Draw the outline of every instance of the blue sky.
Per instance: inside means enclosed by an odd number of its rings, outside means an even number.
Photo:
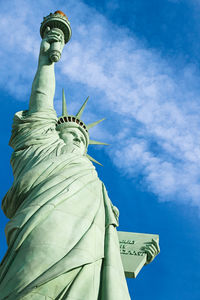
[[[65,47],[61,61],[56,66],[56,84],[55,107],[59,115],[61,111],[61,93],[64,86],[70,112],[75,113],[88,95],[90,99],[82,120],[88,123],[106,116],[106,120],[91,132],[91,137],[110,143],[109,147],[90,146],[89,153],[105,166],[97,167],[100,178],[104,181],[111,199],[120,210],[120,230],[147,233],[158,233],[160,237],[161,252],[154,262],[143,269],[136,279],[128,280],[130,294],[134,299],[177,300],[200,300],[200,274],[198,270],[200,266],[200,237],[199,233],[200,215],[200,85],[200,2],[196,0],[141,0],[63,1],[59,0],[35,1],[12,0],[6,3],[0,0],[0,19],[1,37],[0,56],[1,66],[0,70],[1,110],[1,183],[0,193],[2,198],[12,183],[12,171],[9,163],[11,151],[8,145],[13,115],[17,110],[27,109],[33,77],[36,70],[40,41],[39,28],[43,17],[58,9],[63,10],[69,17],[72,29],[72,39]],[[0,218],[0,237],[1,245],[0,252],[1,258],[6,250],[4,231],[6,220],[1,211]]]

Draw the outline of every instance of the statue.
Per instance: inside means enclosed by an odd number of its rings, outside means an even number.
[[[10,220],[6,226],[6,234],[8,246],[8,250],[0,266],[0,300],[30,300],[53,299],[112,300],[130,299],[120,255],[118,238],[116,228],[118,224],[118,210],[109,200],[105,186],[98,177],[94,167],[90,160],[95,160],[87,155],[88,144],[102,144],[99,142],[90,140],[88,130],[102,120],[87,125],[81,120],[81,116],[87,102],[87,99],[75,117],[68,114],[63,91],[63,115],[58,119],[53,106],[53,101],[55,89],[55,79],[54,68],[55,62],[59,60],[64,45],[67,41],[66,34],[70,38],[70,29],[69,22],[62,12],[58,11],[48,17],[53,18],[68,26],[68,31],[63,33],[66,28],[56,28],[44,20],[48,24],[42,30],[42,40],[37,71],[33,82],[28,111],[20,111],[15,114],[10,145],[14,150],[11,160],[14,177],[14,183],[3,199],[2,206],[4,213]],[[158,245],[154,242],[145,249],[148,254],[148,261],[152,260],[159,250]]]

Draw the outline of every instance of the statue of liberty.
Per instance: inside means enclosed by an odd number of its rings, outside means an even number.
[[[126,300],[130,299],[121,261],[116,227],[118,223],[118,210],[112,204],[108,196],[104,185],[98,177],[95,168],[91,162],[92,158],[87,155],[88,144],[102,144],[89,139],[89,129],[99,123],[100,121],[85,125],[81,118],[87,99],[75,116],[68,114],[63,91],[63,114],[58,119],[53,104],[55,85],[54,61],[58,58],[50,58],[53,45],[59,45],[61,53],[66,40],[60,29],[46,27],[41,45],[37,71],[33,82],[28,110],[17,112],[14,117],[13,127],[10,145],[14,150],[11,159],[14,177],[12,186],[3,199],[2,206],[4,213],[10,220],[6,226],[6,234],[8,249],[0,267],[0,300],[30,300],[54,299],[109,300]],[[53,16],[66,22],[66,16],[58,10]],[[152,258],[158,249],[153,244],[150,250]],[[54,55],[60,54],[54,48]]]

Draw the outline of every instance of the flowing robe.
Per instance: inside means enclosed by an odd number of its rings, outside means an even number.
[[[59,138],[56,128],[57,117],[54,110],[31,113],[27,111],[18,112],[15,116],[10,144],[14,150],[11,160],[14,177],[14,183],[3,199],[2,206],[5,214],[10,220],[6,227],[6,234],[8,246],[8,250],[0,266],[0,300],[37,299],[118,300],[126,300],[130,299],[122,266],[116,229],[118,224],[115,210],[109,199],[104,185],[99,179],[92,163],[84,156],[73,153],[68,153],[63,140]]]

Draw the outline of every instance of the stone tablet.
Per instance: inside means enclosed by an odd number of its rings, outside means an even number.
[[[118,231],[118,235],[120,246],[120,252],[124,269],[125,275],[126,277],[131,278],[136,278],[137,275],[145,264],[146,263],[147,255],[144,251],[141,251],[141,247],[145,245],[145,243],[150,242],[154,239],[158,242],[159,242],[159,235],[151,234],[145,234],[128,232]]]

